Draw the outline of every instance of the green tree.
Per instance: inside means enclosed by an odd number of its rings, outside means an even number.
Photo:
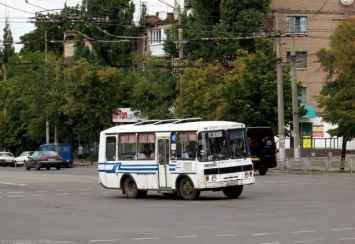
[[[238,58],[232,63],[228,69],[219,63],[213,64],[205,64],[201,60],[195,63],[193,68],[186,68],[183,75],[177,84],[179,94],[174,104],[175,108],[175,115],[178,117],[201,117],[204,119],[229,120],[242,122],[250,126],[262,125],[271,126],[276,132],[278,121],[277,87],[276,66],[275,67],[276,56],[272,47],[272,41],[267,39],[259,39],[256,43],[256,50],[255,54],[240,50],[238,52]],[[284,68],[284,95],[285,124],[291,124],[292,119],[291,92],[289,69],[286,65]]]
[[[115,67],[122,67],[126,68],[130,66],[131,62],[130,54],[131,50],[131,42],[132,38],[121,38],[122,36],[135,37],[139,29],[133,25],[133,15],[136,8],[132,0],[83,0],[81,8],[82,14],[86,16],[91,16],[97,20],[95,21],[86,22],[77,25],[77,30],[79,30],[82,35],[77,38],[81,39],[90,38],[89,41],[93,42],[93,49],[100,64]],[[78,59],[88,57],[87,49],[83,42],[78,42],[76,58]]]
[[[320,108],[324,108],[323,120],[337,126],[337,128],[329,130],[328,133],[333,136],[343,137],[341,158],[344,159],[346,154],[346,146],[347,142],[355,138],[355,83],[354,79],[355,71],[353,68],[355,65],[355,60],[349,57],[355,57],[355,18],[348,18],[338,25],[330,38],[330,50],[323,48],[317,52],[318,59],[324,69],[328,74],[326,83],[317,99]]]
[[[150,58],[147,62],[146,70],[134,75],[135,78],[131,78],[130,84],[132,84],[129,103],[134,110],[140,110],[142,114],[147,115],[151,119],[168,119],[172,118],[172,105],[177,93],[175,86],[178,75],[173,73],[169,60],[157,58]]]
[[[59,107],[58,112],[62,113],[65,117],[63,123],[72,128],[72,132],[76,138],[82,139],[91,144],[98,140],[99,134],[102,130],[112,126],[112,115],[116,112],[118,107],[127,105],[120,102],[126,100],[124,86],[126,77],[122,70],[110,67],[103,67],[96,64],[91,64],[87,61],[83,59],[78,61],[73,65],[64,70],[64,89],[62,93],[64,100],[63,104]]]
[[[2,55],[3,53],[2,61],[3,63],[7,63],[10,57],[14,55],[15,51],[15,49],[13,45],[14,43],[12,35],[12,33],[9,22],[8,21],[8,17],[6,17],[5,20],[5,26],[3,30],[3,46]]]
[[[20,37],[20,39],[24,44],[20,52],[21,54],[25,54],[26,52],[45,51],[45,35],[47,35],[47,41],[48,43],[47,48],[48,52],[54,52],[57,56],[61,56],[64,52],[62,40],[63,40],[65,31],[73,31],[76,27],[76,23],[72,19],[72,15],[79,18],[81,17],[81,13],[78,5],[74,7],[70,7],[65,5],[64,4],[63,9],[59,15],[52,12],[48,12],[47,14],[39,13],[36,15],[36,19],[34,24],[36,28],[32,31]]]
[[[1,144],[5,147],[13,149],[12,151],[35,149],[38,144],[45,142],[45,121],[49,118],[54,120],[57,116],[56,109],[57,100],[52,99],[54,90],[53,86],[55,85],[51,78],[55,76],[55,66],[58,62],[52,52],[48,54],[49,67],[44,66],[44,53],[38,51],[34,53],[29,52],[22,56],[16,55],[10,58],[11,63],[8,67],[8,79],[2,82],[0,89],[0,95],[6,112],[2,118],[1,129],[4,132]],[[46,69],[49,78],[46,80]]]
[[[249,38],[243,39],[253,33],[258,33],[259,29],[260,21],[262,14],[267,12],[270,0],[257,1],[253,0],[246,1],[222,0],[205,1],[201,0],[193,0],[189,1],[192,9],[192,14],[182,15],[179,26],[174,26],[166,30],[167,39],[164,45],[164,50],[171,56],[178,57],[178,49],[175,44],[178,40],[178,28],[183,28],[183,37],[186,42],[184,46],[184,56],[193,61],[202,58],[206,61],[214,62],[217,58],[222,63],[235,59],[236,49],[241,48],[251,51],[255,49],[253,40]]]

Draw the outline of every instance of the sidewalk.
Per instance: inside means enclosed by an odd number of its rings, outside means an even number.
[[[73,162],[73,166],[74,168],[77,167],[95,168],[99,167],[98,166],[98,164],[96,160],[94,160],[93,164],[91,164],[90,159],[85,159],[81,160],[77,159],[74,159]]]

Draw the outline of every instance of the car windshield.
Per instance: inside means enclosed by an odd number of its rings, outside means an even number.
[[[1,151],[0,156],[5,157],[13,157],[13,154],[8,152],[2,152]]]

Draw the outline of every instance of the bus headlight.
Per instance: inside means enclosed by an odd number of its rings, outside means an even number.
[[[217,178],[216,177],[214,174],[212,177],[212,181],[215,182]]]
[[[249,171],[245,172],[245,179],[247,179],[253,177],[253,171]]]

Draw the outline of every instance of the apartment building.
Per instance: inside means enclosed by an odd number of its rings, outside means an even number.
[[[341,21],[348,16],[355,14],[355,5],[354,0],[272,0],[270,7],[270,12],[268,15],[273,17],[275,31],[277,25],[276,20],[279,19],[279,31],[284,34],[281,41],[282,45],[282,61],[288,63],[291,49],[291,34],[295,33],[296,68],[297,80],[302,82],[302,93],[301,100],[308,110],[307,115],[300,119],[301,144],[302,148],[315,147],[333,147],[337,148],[341,147],[341,139],[330,137],[326,130],[335,127],[322,121],[322,109],[318,108],[315,98],[320,92],[326,81],[326,75],[317,59],[316,53],[322,48],[329,48],[329,38],[339,23]],[[352,142],[347,144],[349,149],[355,149],[355,142]]]

